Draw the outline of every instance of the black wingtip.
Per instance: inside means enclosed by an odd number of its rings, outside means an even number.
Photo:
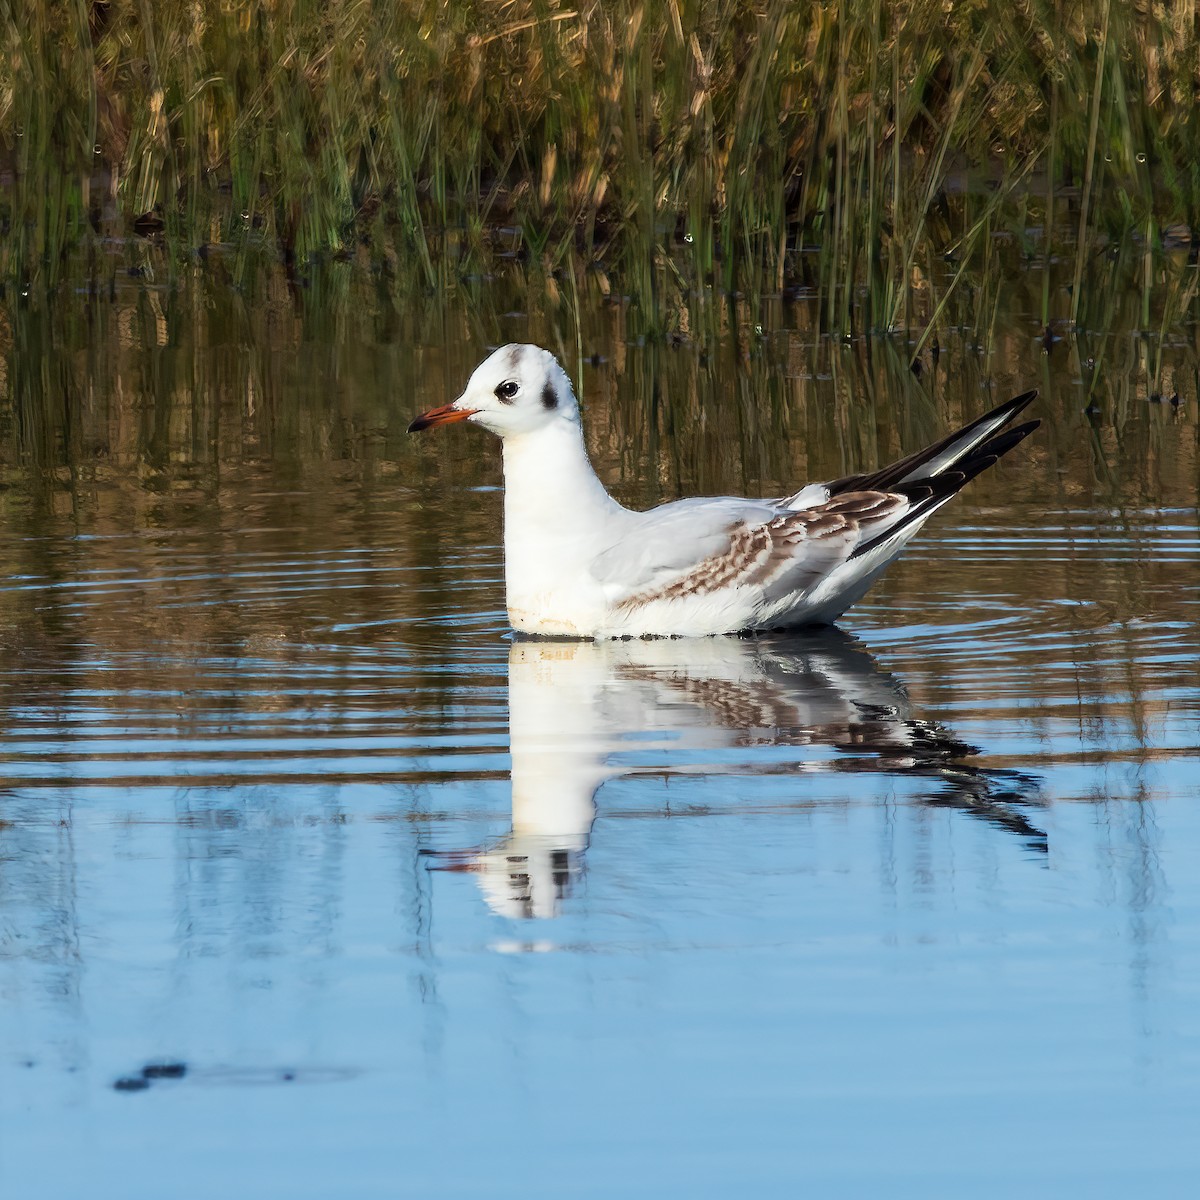
[[[859,557],[893,538],[908,525],[923,519],[935,508],[960,491],[969,482],[989,468],[1037,429],[1041,423],[1041,419],[1034,419],[1020,425],[1002,430],[992,435],[955,463],[953,467],[930,477],[899,485],[895,490],[909,498],[912,507],[894,526],[857,547],[850,557]],[[997,415],[1010,408],[1007,420],[1023,410],[1038,394],[1032,390],[992,411]]]
[[[1039,389],[1030,389],[990,410],[971,425],[975,426],[983,424],[996,418],[1003,417],[1006,422],[1011,420],[1031,404],[1039,395]]]
[[[1042,423],[1040,419],[1035,419],[1017,426],[1000,431],[984,442],[968,458],[972,457],[976,454],[993,454],[999,457],[1006,453],[1017,445],[1037,429]]]
[[[969,440],[973,432],[986,428],[994,429],[993,437],[1036,399],[1040,393],[1037,389],[1030,389],[995,407],[965,426],[947,435],[933,445],[897,461],[877,471],[844,477],[826,484],[831,496],[854,491],[873,490],[885,491],[895,490],[905,478],[915,483],[921,480],[916,473],[956,443]],[[983,452],[986,442],[982,442],[949,465],[959,470],[976,455]],[[1035,421],[1024,427],[1027,432],[1032,432],[1039,422]]]
[[[1039,397],[1040,391],[1036,388],[1025,391],[1007,403],[1013,407],[1014,414],[1022,410]]]
[[[957,464],[955,470],[964,476],[963,485],[973,479],[993,465],[1002,457],[1008,453],[1035,431],[1042,423],[1040,419],[1035,419],[1017,426],[1000,431],[982,443],[972,452]]]

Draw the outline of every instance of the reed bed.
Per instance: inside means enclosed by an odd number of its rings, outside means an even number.
[[[413,271],[425,286],[445,287],[500,254],[519,254],[574,277],[592,267],[644,304],[652,333],[664,280],[729,295],[797,290],[819,295],[825,326],[842,332],[937,327],[956,297],[995,270],[990,245],[999,234],[1018,241],[1028,259],[1067,256],[1073,284],[1069,313],[1044,313],[1078,322],[1098,249],[1135,239],[1150,256],[1168,235],[1200,227],[1200,148],[1194,99],[1200,80],[1200,36],[1192,3],[892,0],[645,0],[96,0],[0,0],[0,275],[25,287],[49,287],[87,268],[98,236],[161,235],[176,261],[215,245],[281,256],[291,269],[365,248],[376,264]]]

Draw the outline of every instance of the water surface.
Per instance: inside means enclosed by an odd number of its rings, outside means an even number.
[[[374,295],[239,298],[138,281],[64,311],[11,310],[3,333],[0,594],[0,1179],[14,1196],[713,1195],[1190,1195],[1200,1166],[1200,874],[1200,589],[1194,353],[1185,330],[1158,351],[1181,402],[1155,401],[1126,334],[1103,334],[1112,370],[1100,392],[1083,382],[1080,342],[1049,353],[1019,311],[986,356],[964,332],[918,377],[888,342],[832,346],[808,329],[802,307],[775,305],[747,355],[743,329],[676,345],[640,345],[611,303],[585,308],[580,324],[498,291],[483,309],[469,297],[398,311]],[[1043,387],[1043,431],[939,515],[840,630],[763,638],[601,644],[513,640],[504,622],[497,452],[477,430],[405,439],[411,414],[452,397],[487,346],[515,336],[559,348],[584,385],[589,440],[604,480],[630,504],[691,492],[760,491],[874,465],[1031,384]]]

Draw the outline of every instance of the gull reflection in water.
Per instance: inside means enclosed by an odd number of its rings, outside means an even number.
[[[509,656],[512,825],[507,835],[474,849],[424,852],[431,869],[474,872],[490,908],[508,917],[554,917],[582,868],[596,813],[596,792],[606,780],[627,774],[686,775],[849,772],[927,778],[931,785],[922,803],[957,808],[1017,835],[1028,847],[1045,852],[1047,835],[1032,824],[1023,810],[1037,802],[1038,780],[1016,771],[973,766],[962,761],[978,752],[944,727],[917,715],[903,689],[855,639],[836,630],[755,638],[670,639],[593,642],[517,640]],[[764,747],[812,747],[814,754],[785,760],[761,755]]]

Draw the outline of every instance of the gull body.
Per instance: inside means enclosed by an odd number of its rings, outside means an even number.
[[[484,427],[503,439],[506,602],[511,625],[525,634],[587,638],[712,635],[831,623],[862,596],[934,511],[1038,426],[1036,421],[1005,429],[1037,392],[1024,393],[927,449],[878,472],[806,486],[793,495],[774,499],[719,497],[678,500],[644,512],[626,509],[609,496],[587,458],[577,401],[568,376],[552,354],[534,345],[504,345],[477,366],[460,398],[414,419],[410,432],[461,420]]]

